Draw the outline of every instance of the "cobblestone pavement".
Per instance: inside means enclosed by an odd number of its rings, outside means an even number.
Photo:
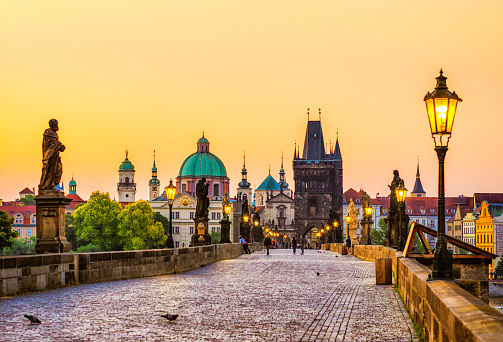
[[[409,318],[399,298],[391,286],[375,286],[374,263],[325,251],[306,250],[305,255],[294,255],[288,250],[272,250],[269,257],[262,251],[219,262],[191,271],[179,274],[121,281],[83,285],[0,299],[0,341],[385,341],[418,341]],[[176,322],[169,322],[159,316],[167,312],[180,314]],[[24,314],[35,315],[42,321],[42,325],[30,325]]]

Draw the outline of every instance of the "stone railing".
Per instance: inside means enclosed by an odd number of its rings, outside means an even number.
[[[429,268],[410,258],[404,258],[402,254],[394,249],[382,246],[354,245],[352,249],[354,255],[363,259],[373,261],[377,258],[391,258],[393,268],[401,295],[410,313],[421,330],[426,341],[501,341],[503,329],[503,315],[480,299],[472,295],[460,287],[453,280],[432,280],[427,277],[432,272]],[[323,245],[323,249],[340,252],[344,246],[343,244]]]
[[[41,291],[79,284],[119,280],[176,273],[186,271],[207,265],[220,260],[235,258],[243,253],[241,243],[233,243],[193,247],[170,249],[103,252],[91,253],[67,253],[0,257],[0,297],[35,291]],[[262,243],[253,243],[248,245],[252,252],[262,249]]]

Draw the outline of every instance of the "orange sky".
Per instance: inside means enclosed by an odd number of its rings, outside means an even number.
[[[438,166],[423,100],[425,93],[433,90],[439,69],[443,68],[450,91],[455,90],[464,101],[459,105],[446,162],[446,196],[471,195],[475,192],[503,192],[503,160],[501,156],[503,92],[503,1],[458,1],[256,1],[81,0],[41,1],[5,0],[0,3],[1,27],[0,199],[13,200],[24,187],[38,187],[41,168],[41,140],[49,118],[56,117],[60,123],[60,139],[68,148],[62,155],[66,191],[73,172],[80,195],[85,199],[96,189],[116,195],[117,172],[126,148],[136,169],[137,199],[147,197],[154,148],[157,152],[157,165],[162,186],[175,178],[184,159],[196,149],[196,142],[204,128],[211,149],[225,164],[234,190],[241,178],[242,152],[246,148],[249,181],[257,187],[266,176],[269,163],[276,178],[284,150],[287,182],[293,187],[291,164],[294,140],[303,144],[307,118],[306,107],[314,113],[321,107],[325,141],[335,140],[337,128],[344,162],[344,189],[363,187],[371,196],[387,194],[393,169],[399,169],[409,191],[414,187],[417,156],[420,160],[423,185],[429,196],[437,195]]]

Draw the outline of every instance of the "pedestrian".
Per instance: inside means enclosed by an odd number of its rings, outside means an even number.
[[[271,246],[271,240],[268,234],[267,234],[264,240],[264,246],[265,246],[267,251],[267,255],[269,255],[269,250]]]
[[[251,254],[250,250],[249,249],[248,244],[244,238],[240,234],[240,242],[242,243],[244,252],[247,254]]]
[[[305,243],[305,239],[303,235],[300,235],[300,239],[301,255],[305,254],[304,253]]]
[[[182,246],[183,248],[185,245],[183,241]]]
[[[292,239],[292,246],[294,256],[296,254],[297,242],[296,238],[294,236]]]
[[[349,255],[351,255],[351,238],[348,236],[346,240],[344,241],[346,241],[347,253]]]

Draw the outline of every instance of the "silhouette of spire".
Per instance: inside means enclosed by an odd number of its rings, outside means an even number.
[[[413,191],[412,191],[411,195],[415,197],[424,197],[426,193],[423,188],[422,185],[420,178],[419,165],[419,158],[418,156],[417,163],[417,168],[416,179]]]
[[[338,130],[337,128],[336,139],[336,143],[333,154],[334,154],[334,159],[338,160],[342,160],[342,157],[339,144],[338,137]]]

